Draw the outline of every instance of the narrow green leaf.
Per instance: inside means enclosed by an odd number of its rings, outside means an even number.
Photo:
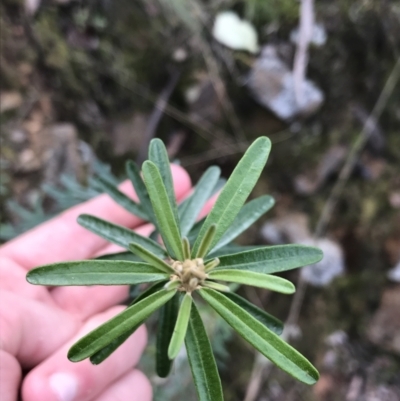
[[[143,260],[130,252],[119,252],[117,253],[105,254],[100,256],[95,259],[98,260],[122,260],[140,262]]]
[[[193,192],[179,209],[179,213],[181,233],[182,236],[186,236],[195,223],[198,216],[211,194],[218,181],[220,174],[220,167],[212,166],[204,173],[195,187]]]
[[[104,324],[92,331],[81,339],[71,347],[68,353],[68,358],[73,362],[77,362],[85,359],[96,353],[109,344],[115,339],[121,336],[146,319],[151,314],[174,296],[175,292],[170,291],[161,290],[131,306]]]
[[[46,265],[39,267],[28,272],[26,280],[32,284],[41,285],[63,286],[90,285],[130,285],[148,282],[158,281],[168,279],[169,275],[161,272],[160,270],[146,263],[137,262],[121,261],[93,260],[80,261],[65,262]]]
[[[225,178],[219,178],[210,195],[209,199],[222,190],[222,189],[225,185],[227,181]]]
[[[130,243],[135,243],[140,245],[149,251],[161,258],[167,257],[166,251],[156,242],[146,237],[140,235],[129,229],[109,222],[94,216],[83,214],[78,217],[78,223],[82,226],[105,239],[122,247],[128,249]]]
[[[124,208],[131,213],[144,220],[149,220],[149,216],[144,208],[140,205],[131,199],[120,191],[119,191],[117,187],[105,180],[100,177],[96,177],[93,181],[96,186],[110,196],[113,200]]]
[[[225,256],[233,254],[240,253],[252,250],[258,249],[263,247],[262,245],[258,245],[250,246],[249,245],[245,246],[238,245],[234,243],[231,243],[219,249],[210,253],[207,257],[207,261],[217,257]]]
[[[217,232],[211,245],[211,248],[216,245],[233,221],[256,183],[267,160],[271,146],[270,140],[265,137],[260,137],[250,146],[234,170],[220,194],[214,206],[202,227],[194,246],[194,254],[196,254],[202,240],[210,225],[216,224],[217,228]]]
[[[219,258],[215,258],[205,263],[205,270],[206,272],[210,271],[219,265],[220,261],[219,262]]]
[[[280,277],[267,274],[250,271],[246,271],[235,269],[223,269],[211,271],[208,275],[211,280],[219,280],[238,283],[246,285],[249,285],[274,291],[286,294],[293,294],[295,291],[295,286],[289,281]]]
[[[279,337],[242,308],[222,294],[210,289],[200,289],[199,293],[227,322],[231,326],[247,341],[257,349],[261,353],[286,372],[302,382],[312,385],[320,378],[318,372],[314,367],[306,358]]]
[[[240,307],[245,310],[261,323],[278,335],[281,335],[283,331],[283,323],[272,315],[248,301],[244,298],[232,292],[227,293],[223,293],[223,295],[230,299],[230,300],[234,302]]]
[[[143,322],[139,322],[139,323],[129,330],[120,336],[116,338],[110,343],[105,347],[101,349],[95,353],[90,357],[90,362],[94,365],[98,365],[106,359],[114,352],[140,327]]]
[[[200,243],[198,248],[197,253],[193,253],[193,257],[195,255],[196,258],[204,258],[206,255],[209,249],[215,235],[217,228],[215,224],[211,224],[213,225],[210,225],[207,231],[203,237],[201,243]]]
[[[190,312],[193,300],[191,294],[186,293],[181,303],[179,310],[178,315],[174,329],[169,346],[168,351],[168,355],[169,359],[173,360],[178,354],[184,341],[186,335],[188,323],[189,322]]]
[[[164,285],[164,289],[169,290],[173,290],[177,289],[181,286],[181,282],[178,280],[173,280],[175,281],[170,281]]]
[[[183,253],[185,261],[186,259],[190,259],[191,255],[190,246],[189,240],[185,237],[183,238],[182,239]]]
[[[156,351],[156,371],[159,377],[167,377],[170,371],[173,361],[168,356],[168,348],[172,337],[178,314],[180,303],[180,294],[177,294],[160,309],[157,328]]]
[[[129,305],[130,306],[131,306],[150,296],[159,291],[163,289],[165,285],[168,281],[163,280],[155,283],[150,286],[140,293]]]
[[[164,185],[159,171],[156,165],[150,161],[146,161],[143,165],[143,171],[144,179],[153,207],[154,212],[158,223],[158,227],[165,244],[170,254],[180,260],[183,260],[183,251],[179,228],[176,220]]]
[[[248,251],[219,257],[220,261],[220,265],[213,270],[215,271],[222,269],[234,269],[249,270],[261,273],[276,273],[316,263],[322,259],[323,255],[321,250],[314,247],[299,245],[279,245],[273,246],[263,247]]]
[[[137,244],[133,243],[132,242],[129,246],[129,250],[159,270],[165,273],[170,274],[174,272],[174,271],[171,266],[166,263],[165,261],[160,258],[159,258],[143,247]]]
[[[90,362],[95,365],[97,365],[101,363],[107,358],[127,340],[140,326],[144,322],[140,322],[130,330],[120,336],[116,338],[109,344],[97,352],[93,354],[90,358]],[[146,290],[141,293],[130,305],[132,305],[160,290],[164,285],[166,281],[162,281],[154,284]]]
[[[187,237],[188,237],[189,241],[190,244],[194,244],[200,232],[201,228],[205,221],[205,218],[202,218],[202,219],[198,221],[194,224]]]
[[[230,287],[229,287],[225,285],[208,280],[207,280],[202,283],[202,286],[213,289],[218,291],[225,292],[231,292]]]
[[[229,227],[225,233],[216,245],[210,252],[214,252],[228,244],[236,238],[256,221],[264,214],[273,207],[274,203],[274,199],[269,195],[265,195],[250,201],[243,206],[240,210],[238,214],[233,222]]]
[[[140,170],[136,163],[130,160],[126,164],[126,170],[128,177],[132,183],[132,184],[139,199],[141,207],[145,210],[148,217],[150,221],[154,223],[155,219],[152,207],[148,193],[146,187],[140,174]]]
[[[221,383],[217,367],[209,339],[199,313],[195,304],[193,303],[191,311],[185,343],[187,354],[199,401],[224,401],[222,390]]]
[[[149,160],[154,163],[157,167],[159,171],[167,193],[170,205],[176,222],[179,222],[178,216],[176,200],[175,196],[172,176],[171,171],[169,158],[164,143],[160,139],[156,138],[151,141],[149,147]]]

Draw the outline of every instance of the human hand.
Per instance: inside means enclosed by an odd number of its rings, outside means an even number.
[[[76,224],[76,218],[83,213],[88,213],[131,228],[143,235],[148,235],[153,228],[114,203],[106,194],[72,208],[55,218],[0,247],[0,281],[1,301],[0,324],[0,388],[2,401],[16,401],[21,393],[23,401],[112,401],[116,400],[143,401],[152,400],[152,390],[148,380],[138,369],[132,369],[137,363],[147,341],[146,329],[142,325],[119,349],[100,365],[94,367],[88,360],[78,363],[72,363],[67,358],[67,351],[71,345],[85,334],[123,310],[123,306],[117,304],[127,299],[129,286],[60,287],[50,288],[29,285],[25,278],[27,271],[39,265],[69,260],[78,260],[92,258],[105,253],[116,252],[120,249]],[[175,190],[178,201],[188,195],[191,187],[189,176],[182,168],[172,165]],[[124,182],[119,189],[134,199],[138,199],[129,182]]]

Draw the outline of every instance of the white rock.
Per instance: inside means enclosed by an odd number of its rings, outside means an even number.
[[[256,54],[259,50],[257,33],[254,27],[248,22],[240,19],[237,14],[231,11],[225,11],[217,14],[214,24],[212,33],[214,38],[223,45],[235,50],[245,50]]]
[[[334,278],[343,274],[344,270],[344,261],[343,252],[340,246],[335,242],[326,238],[314,240],[310,238],[301,244],[314,246],[320,248],[323,252],[324,256],[322,260],[315,264],[304,267],[301,270],[301,275],[304,280],[313,285],[319,287],[327,286]]]
[[[400,283],[400,260],[399,260],[396,266],[388,272],[388,278],[393,281],[398,282]]]
[[[327,40],[327,34],[325,28],[322,24],[318,23],[315,23],[313,29],[312,33],[311,42],[312,44],[318,47],[324,46]],[[295,44],[299,43],[298,42],[299,33],[299,29],[298,27],[294,29],[293,29],[291,33],[290,34],[290,41]]]
[[[293,73],[282,60],[278,56],[276,50],[273,46],[268,45],[264,47],[261,55],[254,64],[249,77],[247,84],[256,100],[276,114],[280,118],[284,120],[291,120],[298,115],[308,116],[316,112],[322,104],[324,100],[324,94],[311,80],[304,80],[302,93],[303,99],[300,106],[296,99],[294,85]]]

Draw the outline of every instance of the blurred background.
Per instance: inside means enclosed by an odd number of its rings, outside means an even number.
[[[124,180],[124,163],[129,159],[144,161],[149,141],[155,136],[164,139],[171,159],[185,167],[195,181],[209,165],[218,164],[227,178],[247,146],[260,135],[270,136],[273,144],[271,156],[253,196],[269,193],[277,200],[273,210],[238,240],[242,244],[306,243],[319,245],[326,255],[321,263],[285,275],[299,286],[295,296],[284,296],[253,288],[239,288],[240,294],[287,322],[285,337],[314,363],[321,372],[321,379],[312,389],[296,382],[260,357],[207,308],[203,311],[216,353],[227,401],[295,401],[299,400],[400,401],[400,1],[390,0],[134,0],[2,0],[0,7],[1,129],[1,239],[2,243],[74,205],[98,194],[92,180],[97,174],[115,183]],[[141,365],[153,382],[156,400],[196,400],[185,355],[180,353],[170,379],[158,379],[153,372],[154,342],[152,338]],[[153,338],[156,320],[148,322]]]

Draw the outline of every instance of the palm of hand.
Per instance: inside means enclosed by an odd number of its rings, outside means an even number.
[[[147,334],[145,328],[141,328],[103,364],[94,367],[88,360],[77,364],[71,363],[66,357],[68,348],[80,337],[122,310],[123,306],[114,306],[126,299],[128,295],[128,286],[58,287],[54,289],[32,286],[25,281],[26,272],[40,264],[54,263],[60,261],[91,258],[100,254],[118,251],[117,247],[78,226],[75,222],[78,215],[88,212],[121,225],[128,226],[143,235],[150,234],[151,227],[125,211],[105,195],[73,208],[63,214],[8,243],[0,248],[0,283],[1,297],[0,328],[0,386],[3,401],[17,401],[20,387],[23,401],[109,401],[117,399],[135,401],[151,400],[151,387],[146,377],[140,371],[131,369],[138,361],[146,343]],[[173,172],[177,198],[182,199],[190,189],[190,181],[183,169],[173,166]],[[128,183],[124,183],[121,189],[132,198],[136,197]],[[22,378],[24,371],[30,372]]]

